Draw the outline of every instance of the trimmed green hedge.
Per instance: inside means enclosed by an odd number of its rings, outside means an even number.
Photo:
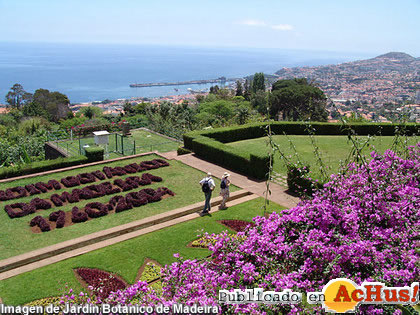
[[[89,162],[101,161],[104,160],[104,150],[102,147],[96,146],[91,146],[93,147],[89,147],[85,148],[85,154],[88,159]]]
[[[222,143],[226,143],[262,137],[266,135],[266,127],[268,123],[255,123],[246,125],[212,129],[213,130],[197,131],[191,132],[184,135],[184,147],[191,150],[191,142],[194,137],[200,135],[212,138]],[[391,136],[395,135],[396,129],[399,129],[408,135],[420,134],[420,124],[416,124],[412,123],[404,125],[385,123],[356,123],[348,126],[358,135],[374,135]],[[273,134],[281,135],[285,133],[289,135],[307,135],[307,125],[303,122],[285,122],[270,122],[271,128]],[[348,128],[343,128],[342,123],[330,123],[314,122],[310,124],[314,130],[314,135],[346,135],[350,132]]]
[[[251,154],[223,144],[227,143],[262,137],[266,136],[266,127],[268,123],[255,123],[245,125],[190,132],[183,136],[185,149],[191,150],[199,156],[220,165],[253,177],[260,179],[265,179],[268,172],[269,162],[268,156]],[[353,132],[358,135],[373,135],[394,136],[397,129],[401,133],[409,135],[416,135],[420,134],[420,124],[410,124],[402,125],[386,123],[364,123],[352,124],[345,128],[339,123],[329,123],[313,122],[311,125],[315,135],[347,135]],[[284,133],[290,135],[307,135],[307,125],[303,122],[285,122],[270,122],[272,134],[280,135]]]
[[[88,158],[84,156],[73,156],[75,157],[63,158],[59,158],[52,160],[47,160],[34,162],[22,165],[13,166],[13,167],[0,168],[0,179],[9,178],[42,172],[52,170],[73,166],[83,164],[89,162]]]
[[[214,163],[253,177],[260,179],[265,179],[268,171],[268,166],[269,160],[268,156],[257,156],[233,147],[229,147],[218,141],[208,137],[198,136],[192,140],[192,150],[199,156]]]
[[[177,155],[183,155],[192,153],[191,151],[183,147],[178,147],[177,151]]]

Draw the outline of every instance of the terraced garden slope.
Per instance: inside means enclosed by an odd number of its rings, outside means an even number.
[[[201,201],[203,197],[198,181],[203,177],[203,173],[176,161],[170,161],[170,166],[153,169],[146,169],[123,174],[120,168],[135,163],[140,166],[145,161],[161,158],[153,154],[144,156],[61,172],[17,180],[1,184],[0,205],[0,260],[40,248],[137,220]],[[150,196],[142,196],[151,199],[146,201],[136,194],[141,190]],[[87,215],[88,221],[80,223],[74,221],[73,217],[80,217],[81,221]],[[100,178],[90,174],[96,171],[103,174]],[[108,178],[109,168],[117,170]],[[132,207],[127,206],[127,196],[131,199]],[[237,190],[236,186],[232,187],[232,191]],[[169,192],[173,192],[173,196],[163,191]],[[33,218],[41,216],[43,220]],[[12,193],[9,188],[16,188]],[[124,200],[117,196],[126,197]],[[41,233],[43,226],[45,231]],[[87,214],[76,214],[82,212]],[[23,197],[18,198],[19,194]]]
[[[177,253],[186,258],[204,258],[210,254],[209,250],[201,248],[194,248],[187,245],[198,238],[197,235],[204,232],[217,233],[227,230],[231,233],[235,233],[235,231],[220,223],[221,220],[240,220],[251,221],[253,217],[263,214],[261,208],[264,203],[262,197],[232,207],[225,211],[220,211],[209,216],[196,219],[157,231],[73,258],[50,265],[4,280],[0,281],[0,295],[4,303],[14,305],[23,304],[33,300],[51,296],[57,296],[63,293],[63,289],[66,283],[76,291],[84,289],[75,275],[74,270],[78,268],[96,268],[119,276],[130,284],[135,282],[139,269],[148,257],[163,265],[173,263],[176,259],[172,254]],[[284,208],[276,204],[270,202],[269,211],[278,211]]]

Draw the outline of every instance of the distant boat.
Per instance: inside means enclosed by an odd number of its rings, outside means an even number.
[[[177,93],[179,90],[178,88],[174,88],[174,89]]]

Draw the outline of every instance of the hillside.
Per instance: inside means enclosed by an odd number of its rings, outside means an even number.
[[[312,67],[306,67],[284,68],[275,73],[279,79],[284,79],[298,77],[305,77],[313,81],[319,85],[330,98],[345,101],[349,100],[354,102],[358,102],[375,107],[381,107],[381,105],[389,103],[400,104],[405,101],[416,102],[416,92],[420,86],[420,59],[401,52],[392,52],[369,59],[351,62],[335,65],[331,65]]]

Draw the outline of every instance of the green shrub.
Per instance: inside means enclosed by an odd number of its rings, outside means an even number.
[[[89,162],[100,161],[104,160],[104,150],[102,147],[96,146],[93,146],[85,148],[85,154]]]
[[[182,155],[191,153],[193,152],[183,147],[178,147],[177,151],[177,155]]]
[[[0,179],[9,178],[31,174],[41,172],[63,168],[83,164],[89,162],[86,156],[75,156],[74,157],[64,158],[60,158],[52,160],[47,160],[34,162],[22,165],[19,165],[11,167],[0,168]]]

